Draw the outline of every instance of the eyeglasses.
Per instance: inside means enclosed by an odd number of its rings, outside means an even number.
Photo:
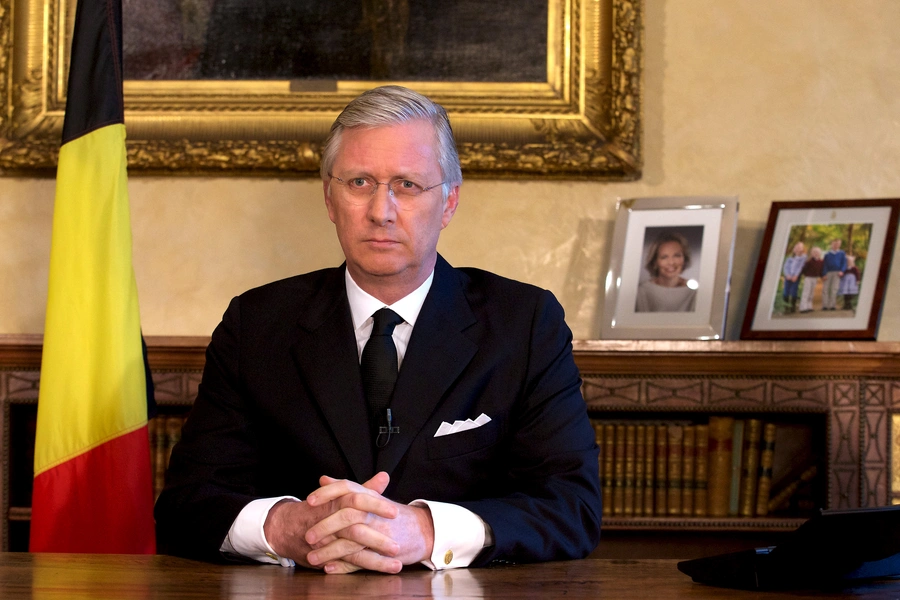
[[[368,203],[375,195],[379,186],[384,185],[388,188],[389,194],[396,200],[396,204],[402,209],[410,209],[414,207],[414,200],[422,194],[446,183],[441,182],[425,187],[411,180],[398,177],[394,178],[387,182],[379,182],[369,177],[355,177],[345,180],[333,175],[328,175],[348,191],[344,198],[353,205],[362,205]]]

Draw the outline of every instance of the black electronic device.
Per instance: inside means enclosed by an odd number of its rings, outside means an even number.
[[[900,576],[900,506],[842,510],[824,510],[807,521],[776,546],[760,548],[679,562],[677,568],[697,582],[716,586],[749,589],[833,588],[851,585],[866,580]]]

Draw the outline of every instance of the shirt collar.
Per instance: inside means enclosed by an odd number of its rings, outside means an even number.
[[[433,270],[426,280],[415,290],[391,305],[386,305],[360,288],[350,275],[349,270],[345,268],[345,282],[354,330],[359,330],[376,311],[386,306],[398,314],[409,326],[414,326],[433,281],[434,274]]]

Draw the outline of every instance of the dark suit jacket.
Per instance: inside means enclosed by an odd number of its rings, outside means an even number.
[[[478,515],[492,527],[496,543],[478,556],[475,567],[497,559],[524,562],[584,557],[599,541],[601,514],[597,448],[580,389],[580,378],[571,353],[571,334],[564,321],[562,308],[550,292],[475,269],[454,269],[439,256],[434,279],[417,321],[400,370],[391,406],[399,432],[375,457],[342,268],[322,270],[255,288],[234,299],[212,337],[198,396],[171,459],[164,490],[156,505],[158,546],[164,552],[213,560],[234,519],[247,503],[261,497],[293,495],[302,499],[317,487],[320,474],[363,482],[382,469],[392,477],[384,496],[405,504],[417,498],[460,504]],[[477,417],[484,412],[492,421],[475,430],[434,438],[440,423]]]

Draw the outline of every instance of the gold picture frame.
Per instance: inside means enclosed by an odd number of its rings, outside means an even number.
[[[641,88],[642,0],[548,0],[547,81],[534,83],[430,82],[400,82],[428,95],[448,108],[457,138],[463,169],[468,177],[633,180],[641,176]],[[317,174],[321,143],[338,111],[354,96],[384,81],[200,81],[124,81],[129,170],[133,173],[153,175],[214,174],[307,177]],[[65,107],[66,72],[75,0],[0,0],[0,174],[49,174],[55,167]]]

